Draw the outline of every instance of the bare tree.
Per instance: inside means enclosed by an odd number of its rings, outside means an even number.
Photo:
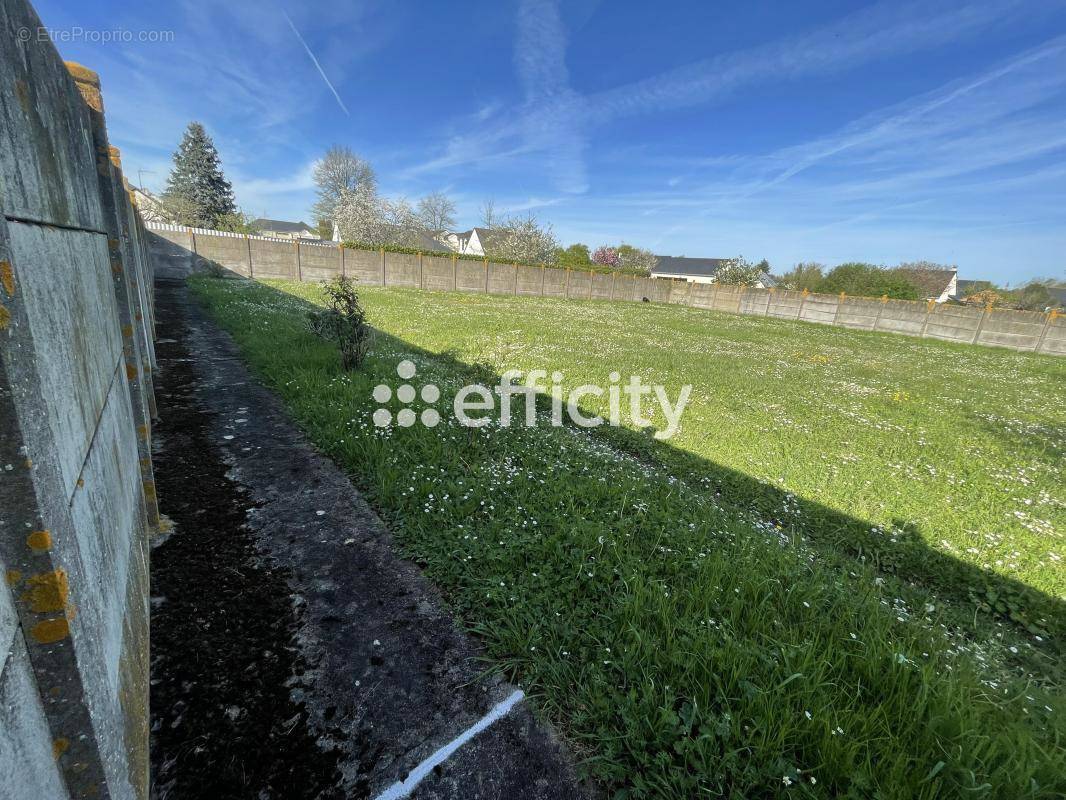
[[[495,211],[494,200],[490,198],[483,202],[481,212],[481,223],[483,228],[494,228],[500,221],[497,217]]]
[[[435,234],[439,234],[454,228],[455,222],[456,205],[451,199],[441,192],[436,192],[426,196],[419,201],[417,208],[417,214],[424,229]]]
[[[365,187],[373,194],[376,190],[376,177],[373,169],[367,161],[356,154],[347,146],[334,145],[328,149],[325,155],[314,167],[313,178],[317,188],[317,199],[311,210],[316,222],[328,221],[333,222],[334,214],[343,194]]]

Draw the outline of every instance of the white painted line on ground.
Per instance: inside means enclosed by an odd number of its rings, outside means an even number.
[[[506,715],[514,705],[524,698],[524,692],[517,690],[496,705],[481,719],[450,742],[436,751],[420,763],[412,770],[404,781],[395,783],[375,798],[375,800],[397,800],[406,796],[438,765],[446,760],[463,745],[498,720]]]

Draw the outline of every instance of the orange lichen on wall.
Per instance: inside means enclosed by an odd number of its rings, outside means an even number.
[[[69,584],[66,572],[60,568],[53,571],[32,576],[26,582],[27,588],[22,597],[32,610],[37,613],[58,612],[65,610],[69,594]]]
[[[27,538],[27,545],[34,551],[38,553],[44,552],[50,549],[52,544],[51,533],[46,530],[38,530],[31,533]]]
[[[52,748],[53,758],[57,760],[66,752],[70,744],[69,740],[65,738],[58,738],[53,743]]]
[[[31,636],[38,644],[51,644],[60,641],[69,635],[69,623],[65,617],[60,617],[42,621],[34,625],[30,631]]]
[[[0,260],[0,283],[8,296],[14,296],[15,292],[15,284],[13,267],[7,260]]]
[[[11,316],[9,311],[4,307],[0,304],[0,330],[6,330],[9,325],[10,320]]]

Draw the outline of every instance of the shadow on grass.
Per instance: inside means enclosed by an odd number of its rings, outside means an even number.
[[[1000,623],[1016,628],[1017,632],[1039,635],[1044,640],[1035,653],[1039,661],[1026,658],[1022,665],[1059,681],[1065,650],[1060,643],[1066,631],[1066,603],[1019,580],[962,561],[950,554],[929,547],[917,527],[897,519],[892,543],[883,533],[875,532],[870,522],[850,516],[812,500],[796,496],[746,474],[653,438],[651,430],[642,431],[604,426],[588,430],[591,436],[634,458],[656,466],[684,481],[690,490],[710,492],[718,506],[752,514],[765,521],[781,525],[785,533],[800,536],[836,568],[846,570],[850,564],[861,564],[932,592],[939,601],[954,603],[954,625]],[[491,387],[499,384],[499,376],[489,364],[463,362],[452,351],[432,352],[378,330],[375,348],[416,354],[434,361],[466,381]],[[259,283],[260,289],[306,312],[322,308],[272,286]],[[516,425],[523,419],[520,396],[515,396],[512,415]],[[245,279],[216,264],[209,275]],[[540,394],[537,408],[548,409],[549,397]],[[368,393],[365,412],[368,416],[373,403]],[[448,409],[448,397],[439,408]],[[341,375],[339,358],[335,370]],[[583,414],[595,414],[583,407]]]

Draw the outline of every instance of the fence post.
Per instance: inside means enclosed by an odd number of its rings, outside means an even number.
[[[542,263],[541,268],[541,275],[540,296],[544,296],[545,283],[546,275],[546,267]]]
[[[485,293],[490,294],[489,264],[489,262],[487,258],[484,259],[485,277]]]
[[[1033,352],[1040,352],[1043,346],[1052,323],[1057,317],[1059,313],[1057,309],[1052,309],[1047,315],[1041,334],[1038,339]]]
[[[839,316],[841,306],[844,304],[846,296],[845,292],[841,291],[838,298],[838,304],[835,310],[834,317],[832,324],[833,326],[837,326],[837,323]]]
[[[517,297],[518,291],[518,266],[516,262],[513,266],[514,266],[514,293]]]
[[[767,301],[764,308],[764,317],[769,317],[769,308],[772,301],[773,295],[776,289],[772,286],[767,288]]]
[[[380,255],[381,263],[381,284],[384,288],[387,284],[386,268],[385,259],[385,251],[382,246],[379,251]]]
[[[421,251],[417,253],[418,258],[419,274],[419,286],[420,290],[425,290],[424,275],[423,255]]]
[[[248,261],[248,265],[249,279],[254,278],[254,271],[252,255],[251,238],[246,234],[245,236]]]
[[[809,290],[805,288],[802,293],[802,298],[796,320],[802,320],[802,315],[806,300],[809,294]]]
[[[591,272],[585,273],[588,274],[589,286],[587,299],[591,300],[592,298],[593,285],[594,281]]]
[[[570,268],[567,266],[564,288],[564,299],[569,299]]]
[[[337,245],[338,250],[339,268],[340,273],[341,277],[346,277],[344,251],[342,243]]]
[[[687,288],[685,298],[684,305],[691,306],[691,302],[692,288],[695,281],[687,281]]]
[[[887,295],[882,295],[881,300],[881,304],[878,310],[872,330],[876,331],[883,313],[883,311],[887,304],[888,300]]]
[[[934,299],[927,300],[927,314],[924,320],[920,334],[920,338],[926,338],[927,329],[929,324],[929,320],[935,311],[936,303]]]
[[[294,241],[295,247],[296,266],[297,280],[302,282],[302,263],[300,249],[300,244],[298,240]]]
[[[452,255],[452,276],[453,280],[452,285],[452,291],[458,291],[457,282],[457,265],[458,259],[457,255]]]
[[[984,325],[987,318],[992,311],[993,306],[989,302],[985,307],[971,343],[972,344],[976,344],[983,330]]]

